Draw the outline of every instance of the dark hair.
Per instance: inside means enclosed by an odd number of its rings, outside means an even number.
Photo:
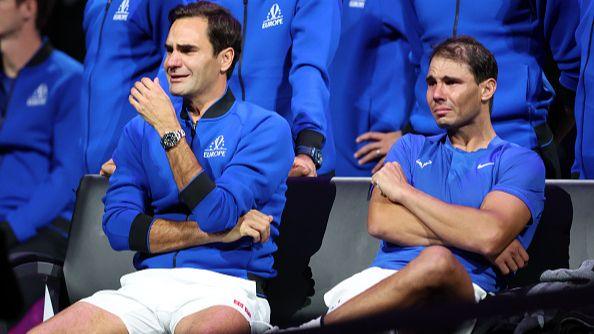
[[[490,78],[497,80],[498,72],[498,66],[495,58],[489,50],[477,40],[469,36],[463,35],[458,37],[451,37],[434,47],[430,57],[429,62],[436,56],[466,64],[469,68],[474,77],[476,83],[478,84]],[[491,112],[493,104],[493,98],[492,97],[489,104]]]
[[[498,67],[495,58],[491,52],[473,37],[467,36],[454,37],[449,38],[438,45],[433,49],[429,62],[436,56],[462,63],[467,64],[477,83],[478,84],[489,78],[497,79],[498,71]]]
[[[236,63],[240,56],[242,44],[241,27],[240,23],[232,16],[228,10],[216,4],[205,1],[201,1],[187,5],[181,5],[171,10],[169,14],[169,20],[172,25],[178,18],[199,17],[205,18],[208,22],[208,28],[207,33],[209,40],[213,47],[213,55],[217,55],[226,48],[231,47],[235,51],[235,55],[231,65],[226,74],[228,79],[231,75]]]
[[[55,0],[35,0],[37,4],[37,10],[35,22],[36,28],[39,32],[43,32],[44,29],[49,21],[55,4]],[[16,0],[16,5],[20,5],[27,0]]]

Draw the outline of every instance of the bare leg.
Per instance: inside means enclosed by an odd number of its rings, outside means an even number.
[[[250,325],[242,315],[236,310],[228,306],[214,306],[192,314],[183,318],[177,325],[175,329],[175,334],[206,333],[212,334],[217,333],[225,334],[226,333],[250,333]]]
[[[78,302],[28,332],[34,334],[49,333],[128,333],[127,329],[121,319],[115,315],[96,306],[85,302]]]
[[[416,258],[400,271],[378,283],[350,300],[325,316],[324,321],[327,324],[352,320],[375,315],[391,310],[400,309],[422,304],[430,300],[437,295],[451,299],[474,301],[474,292],[471,279],[462,265],[447,248],[439,246],[433,246],[427,248]]]

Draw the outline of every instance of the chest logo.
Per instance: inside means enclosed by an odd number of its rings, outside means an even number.
[[[490,166],[494,165],[494,162],[488,162],[486,163],[479,164],[477,167],[477,170]]]
[[[350,0],[349,3],[349,7],[354,8],[364,8],[366,0]]]
[[[283,24],[283,15],[281,11],[280,6],[276,3],[274,3],[268,12],[266,19],[263,21],[262,25],[262,29],[266,29],[277,26]]]
[[[113,17],[113,21],[127,21],[129,13],[129,0],[123,0]]]
[[[36,106],[40,106],[45,105],[47,101],[48,89],[47,84],[43,83],[38,86],[27,100],[26,105],[30,107]]]
[[[215,138],[204,152],[203,157],[207,159],[218,157],[225,157],[226,153],[225,142],[224,137],[223,135],[219,135],[219,136]]]
[[[423,162],[419,159],[418,158],[415,162],[422,168],[426,168],[425,167],[432,164],[432,160],[429,160],[425,162]]]

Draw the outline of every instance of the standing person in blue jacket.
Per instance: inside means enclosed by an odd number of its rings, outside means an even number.
[[[344,0],[341,21],[341,36],[337,54],[330,69],[330,106],[336,146],[336,176],[369,176],[381,166],[381,160],[395,141],[402,135],[401,131],[408,121],[408,114],[412,108],[413,94],[414,69],[409,60],[410,44],[406,35],[401,1],[383,0]]]
[[[340,31],[340,0],[251,0],[247,1],[227,0],[213,0],[213,2],[227,8],[242,25],[244,40],[243,51],[228,84],[237,98],[277,112],[286,119],[291,127],[296,157],[289,176],[302,176],[333,175],[335,168],[335,150],[329,111],[329,80],[328,69],[337,48]]]
[[[581,50],[581,66],[575,104],[575,118],[577,130],[575,149],[575,161],[571,171],[573,175],[582,179],[594,179],[594,84],[593,80],[594,76],[594,1],[588,0],[580,0],[580,6],[581,20],[576,33],[576,38]]]
[[[86,173],[98,173],[102,165],[110,160],[125,124],[137,114],[126,101],[128,89],[144,76],[154,77],[163,59],[163,45],[169,29],[168,13],[173,7],[186,2],[181,0],[89,0],[86,4],[83,23],[86,43],[86,54],[84,62],[84,83],[81,87],[82,93],[80,108],[82,112],[84,168]],[[107,173],[112,173],[109,163],[105,168]]]
[[[497,63],[492,53],[470,36],[449,39],[438,45],[429,57],[429,67],[424,80],[427,85],[426,98],[436,125],[447,133],[430,136],[408,134],[399,139],[387,155],[385,164],[372,178],[373,187],[367,223],[369,234],[381,240],[381,246],[371,267],[341,282],[324,295],[329,310],[328,314],[305,325],[311,327],[377,316],[390,311],[433,303],[445,303],[453,301],[477,302],[503,287],[503,277],[496,271],[496,266],[504,273],[515,270],[523,265],[528,256],[521,250],[505,254],[518,236],[524,248],[530,243],[540,219],[544,205],[545,172],[543,163],[535,152],[499,138],[490,121],[492,100],[498,87]],[[502,263],[497,261],[502,255],[508,259]]]
[[[137,250],[134,263],[139,271],[122,277],[122,289],[101,291],[72,306],[40,327],[38,332],[89,332],[98,329],[108,332],[146,333],[151,332],[185,333],[196,332],[244,333],[257,331],[269,321],[270,309],[258,283],[275,275],[272,254],[276,248],[273,240],[278,234],[278,225],[285,201],[286,179],[294,157],[289,126],[281,116],[253,104],[237,101],[226,83],[241,51],[241,26],[225,9],[212,3],[202,2],[174,9],[170,15],[172,26],[166,41],[167,55],[164,64],[172,95],[183,96],[183,107],[176,110],[156,79],[144,78],[132,88],[129,101],[140,115],[127,124],[114,154],[114,160],[117,166],[105,198],[104,229],[113,248]]]
[[[81,167],[79,145],[81,135],[78,107],[82,77],[82,65],[63,53],[52,48],[48,40],[40,35],[51,9],[51,1],[41,0],[7,0],[0,3],[0,227],[3,231],[10,251],[20,251],[25,250],[41,252],[59,259],[64,257],[69,223],[73,209],[74,191],[79,181]]]
[[[508,0],[486,1],[438,0],[407,0],[402,3],[408,6],[405,10],[406,26],[411,29],[411,34],[419,35],[421,46],[413,48],[412,61],[420,67],[419,73],[426,73],[431,47],[448,37],[466,34],[473,36],[491,50],[498,60],[500,70],[499,83],[501,88],[494,102],[492,119],[495,130],[504,139],[536,151],[544,159],[548,177],[560,177],[560,168],[552,134],[546,123],[548,110],[556,93],[542,71],[549,53],[560,70],[560,94],[567,109],[571,109],[578,80],[579,62],[579,53],[574,36],[578,21],[579,10],[577,0],[536,0],[522,1]],[[426,85],[423,76],[418,76],[415,85],[415,103],[410,116],[410,122],[413,132],[427,135],[440,133],[424,100]]]

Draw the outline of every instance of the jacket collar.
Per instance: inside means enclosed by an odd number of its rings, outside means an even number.
[[[43,38],[41,46],[38,50],[29,61],[25,64],[24,68],[35,66],[40,64],[47,60],[51,54],[53,50],[53,48],[51,44],[47,38]],[[0,52],[0,73],[4,74],[4,70],[2,65],[2,55]]]
[[[207,109],[201,119],[215,118],[223,115],[231,108],[235,101],[235,97],[231,91],[231,89],[227,88],[226,92],[220,99]],[[189,110],[190,106],[189,101],[184,99],[183,105],[181,110],[180,117],[185,120],[189,120]]]

